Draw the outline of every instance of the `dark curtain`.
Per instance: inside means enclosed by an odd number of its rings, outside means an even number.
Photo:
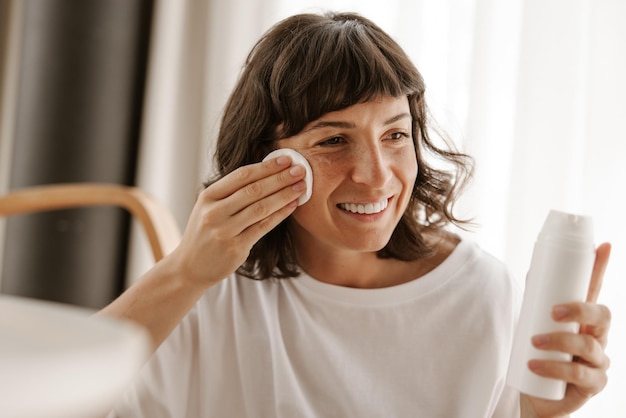
[[[16,125],[10,181],[10,189],[57,182],[106,182],[124,184],[133,184],[153,5],[151,0],[25,0]],[[123,290],[127,239],[129,231],[129,215],[118,208],[87,208],[11,217],[7,224],[1,292],[73,304],[97,309],[105,305]]]

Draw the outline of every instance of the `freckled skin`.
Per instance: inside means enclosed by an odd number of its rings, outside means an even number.
[[[331,166],[332,162],[331,158],[321,155],[320,156],[314,157],[316,161],[316,165],[320,167],[322,170],[329,169]]]

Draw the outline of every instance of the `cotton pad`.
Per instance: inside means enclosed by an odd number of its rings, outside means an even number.
[[[300,165],[305,168],[305,176],[304,180],[306,187],[306,191],[298,200],[298,206],[302,205],[308,201],[312,194],[312,184],[313,180],[312,175],[312,170],[306,158],[296,151],[289,148],[282,148],[271,152],[262,160],[264,161],[281,156],[287,156],[291,157],[292,165]]]

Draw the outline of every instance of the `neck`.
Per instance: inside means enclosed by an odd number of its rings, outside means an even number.
[[[317,251],[312,254],[308,254],[305,252],[299,252],[298,257],[301,268],[312,277],[316,279],[324,282],[341,286],[361,288],[370,288],[381,287],[378,271],[381,263],[386,264],[386,260],[378,259],[375,253],[368,253],[346,254],[339,255],[336,253],[330,254]]]
[[[460,240],[452,234],[439,237],[435,243],[435,253],[431,257],[410,261],[403,261],[395,259],[384,259],[378,258],[375,252],[337,251],[336,249],[312,248],[308,246],[299,246],[297,251],[300,268],[315,279],[326,283],[353,288],[382,288],[401,284],[418,278],[432,270],[444,261],[456,246]]]

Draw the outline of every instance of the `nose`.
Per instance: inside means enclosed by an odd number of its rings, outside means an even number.
[[[392,176],[392,171],[390,165],[390,159],[386,157],[379,145],[373,145],[365,147],[360,147],[354,152],[353,161],[352,180],[356,183],[367,185],[371,187],[383,187],[388,183]]]

